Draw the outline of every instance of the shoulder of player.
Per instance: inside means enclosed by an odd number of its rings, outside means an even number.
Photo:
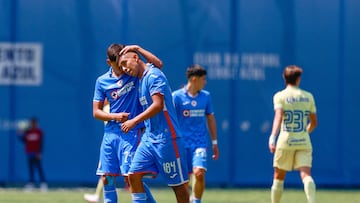
[[[97,81],[100,81],[110,77],[111,72],[111,70],[109,74],[109,71],[106,72],[97,77]]]
[[[282,95],[286,92],[286,89],[282,89],[284,90],[279,90],[274,93],[274,97],[276,97]]]
[[[212,94],[208,91],[203,89],[199,91],[199,94],[206,96],[210,96]]]

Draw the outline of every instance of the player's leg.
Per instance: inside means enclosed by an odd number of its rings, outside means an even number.
[[[29,174],[29,182],[30,184],[34,184],[35,183],[35,179],[34,176],[35,170],[34,172],[36,159],[34,156],[29,156],[28,160]]]
[[[92,202],[96,203],[100,201],[100,198],[103,192],[103,186],[104,188],[103,182],[101,176],[98,181],[96,189],[94,194],[87,194],[89,193],[84,194],[84,199],[89,202]]]
[[[121,159],[121,170],[122,174],[124,177],[125,184],[128,190],[131,191],[131,185],[129,179],[129,173],[130,167],[132,160],[135,155],[136,150],[138,146],[141,134],[141,130],[140,129],[135,131],[131,131],[123,135],[123,146],[120,153],[122,154]],[[147,203],[156,203],[156,202],[148,186],[143,182],[142,184],[147,198]]]
[[[205,189],[205,175],[207,167],[207,153],[206,148],[196,148],[196,149],[192,154],[192,161],[194,181],[193,188],[193,198],[192,202],[195,203],[201,203],[201,199],[204,191]]]
[[[273,183],[271,189],[271,202],[274,203],[279,203],[284,189],[284,182],[286,174],[286,171],[288,171],[292,170],[293,166],[294,159],[293,157],[295,152],[292,150],[288,150],[276,149],[273,162],[274,172]]]
[[[151,152],[151,145],[145,144],[142,141],[137,148],[134,156],[131,161],[131,165],[128,176],[129,177],[130,187],[132,195],[132,199],[133,203],[141,203],[156,202],[151,193],[149,188],[144,184],[142,180],[144,175],[150,175],[156,177],[158,171],[155,165],[155,159]]]
[[[121,140],[119,136],[117,131],[112,131],[108,132],[106,131],[101,144],[100,151],[100,158],[98,167],[97,171],[97,175],[101,175],[101,178],[104,186],[103,190],[103,194],[104,202],[111,203],[116,203],[117,201],[116,180],[116,176],[120,175],[120,170],[119,153],[118,155]]]
[[[27,155],[28,166],[29,180],[29,181],[25,186],[24,190],[27,191],[32,191],[34,188],[35,186],[34,182],[35,184],[34,175],[34,157],[30,155]]]
[[[103,183],[104,187],[103,191],[104,190],[103,194],[104,198],[104,202],[109,203],[117,203],[117,199],[116,184],[116,177],[111,175],[104,175],[102,176],[101,176]]]
[[[45,175],[42,164],[42,160],[41,157],[37,157],[36,166],[39,173],[39,179],[40,177],[41,186],[42,184],[44,188],[46,184],[46,188],[47,187]]]
[[[311,168],[307,167],[301,167],[300,170],[300,172],[303,184],[304,184],[304,189],[308,202],[309,203],[315,203],[316,191],[316,186],[314,181],[311,175]]]
[[[194,196],[193,199],[193,203],[201,203],[201,199],[205,188],[205,173],[206,173],[205,169],[201,168],[195,168],[193,169],[194,173],[194,177],[195,177],[193,189]]]
[[[128,178],[129,178],[131,194],[132,196],[132,202],[135,203],[146,203],[147,201],[147,197],[143,184],[142,180],[143,174],[129,174]]]
[[[172,186],[172,188],[175,194],[177,201],[177,203],[189,203],[189,198],[190,196],[188,188],[188,183],[183,183],[182,185],[176,186]]]
[[[279,203],[284,189],[284,180],[286,175],[286,171],[275,167],[274,170],[274,176],[272,185],[271,190],[271,202],[274,203]]]
[[[103,182],[101,178],[99,178],[95,192],[96,195],[100,197],[103,192],[103,188],[104,186]]]
[[[35,165],[37,168],[39,174],[40,182],[40,189],[42,192],[46,192],[48,190],[48,186],[46,182],[44,171],[42,166],[41,157],[36,157],[36,161]]]
[[[301,150],[296,153],[295,160],[295,168],[299,169],[301,178],[304,186],[304,190],[308,201],[308,203],[315,203],[316,191],[316,186],[314,181],[311,175],[312,155],[312,150]]]
[[[168,185],[171,186],[175,194],[178,203],[189,203],[190,197],[188,182],[188,167],[186,161],[186,155],[182,140],[181,138],[177,138],[176,140],[172,140],[163,144],[154,145],[154,154],[156,157],[158,169],[163,176]]]

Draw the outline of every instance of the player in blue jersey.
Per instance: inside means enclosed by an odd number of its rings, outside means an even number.
[[[188,169],[190,173],[192,172],[195,178],[193,186],[193,190],[192,201],[195,203],[201,203],[201,198],[205,188],[205,175],[207,168],[207,145],[209,134],[212,141],[213,159],[217,161],[219,154],[217,139],[216,124],[213,107],[210,94],[208,91],[203,90],[206,83],[206,69],[199,65],[193,65],[187,68],[186,74],[188,81],[186,86],[173,92],[173,98],[181,130],[183,134],[185,143],[185,147],[188,165]]]
[[[272,131],[269,140],[269,148],[271,153],[275,153],[273,162],[274,170],[273,183],[271,189],[271,203],[279,203],[283,192],[285,175],[286,176],[286,171],[299,170],[302,181],[304,185],[304,190],[309,203],[315,203],[315,198],[316,188],[315,183],[311,175],[312,157],[312,146],[310,136],[309,134],[314,130],[317,125],[317,119],[315,102],[312,94],[299,88],[301,77],[303,71],[299,66],[291,65],[285,68],[283,72],[283,77],[286,84],[286,88],[276,93],[273,98],[275,114],[274,117]],[[280,130],[280,133],[277,141],[275,140]]]
[[[107,64],[111,67],[106,73],[97,78],[95,88],[93,102],[93,116],[98,119],[104,121],[108,121],[104,129],[104,134],[100,150],[100,155],[98,168],[96,173],[101,176],[104,184],[104,203],[117,202],[116,183],[116,176],[123,175],[126,185],[129,185],[127,176],[130,164],[139,141],[140,132],[144,126],[140,121],[133,129],[126,133],[122,132],[120,124],[126,120],[132,118],[141,112],[142,108],[138,99],[138,92],[139,78],[130,76],[124,73],[121,66],[118,65],[119,53],[125,46],[118,44],[113,44],[108,47],[107,54]],[[134,45],[129,48],[142,54],[149,62],[153,62],[157,66],[161,67],[162,63],[158,58],[146,50],[138,46]],[[109,102],[110,108],[109,113],[105,112],[103,109],[105,99]],[[144,185],[149,197],[148,202],[155,202],[146,185]]]
[[[120,60],[120,64],[129,75],[140,77],[140,94],[139,96],[140,102],[143,107],[143,112],[134,118],[128,120],[121,125],[124,132],[129,132],[139,123],[144,121],[145,125],[145,132],[137,149],[129,171],[129,177],[131,188],[133,203],[145,203],[147,198],[142,185],[142,178],[146,175],[155,176],[160,173],[164,178],[168,185],[174,190],[176,197],[178,203],[189,203],[188,178],[187,169],[184,154],[184,150],[175,110],[172,99],[171,89],[165,76],[160,70],[144,63],[139,57],[137,53],[131,52],[122,52]]]

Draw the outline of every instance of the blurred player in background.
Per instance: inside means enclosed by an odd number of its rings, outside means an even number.
[[[311,93],[299,88],[301,77],[303,71],[299,66],[291,65],[286,67],[282,74],[286,85],[285,89],[276,93],[273,98],[275,114],[274,117],[272,131],[269,140],[269,148],[271,153],[274,153],[274,160],[273,164],[274,168],[274,177],[271,189],[271,203],[279,203],[283,192],[285,175],[287,171],[299,170],[302,181],[304,185],[304,190],[309,203],[314,203],[315,199],[316,187],[313,179],[311,175],[312,157],[312,146],[309,134],[313,131],[317,124],[316,108],[314,99]],[[275,140],[280,130],[280,133],[277,141]]]
[[[144,190],[142,179],[145,175],[155,176],[159,173],[163,176],[168,185],[173,189],[178,203],[189,203],[189,193],[187,185],[188,181],[188,177],[182,138],[178,126],[175,109],[173,103],[170,87],[164,73],[150,64],[146,64],[140,59],[138,54],[132,51],[127,52],[123,51],[120,60],[120,64],[128,74],[141,78],[139,99],[144,111],[135,117],[126,121],[121,125],[124,132],[130,132],[138,123],[145,122],[145,130],[140,143],[133,158],[129,172],[129,178],[131,186],[132,198],[132,203],[145,203],[148,197]]]
[[[107,54],[107,63],[111,68],[104,74],[97,78],[95,86],[93,102],[93,114],[95,118],[104,121],[108,121],[105,127],[103,139],[101,144],[99,165],[97,171],[97,175],[100,175],[104,184],[104,202],[110,203],[117,202],[116,179],[120,174],[124,176],[125,185],[129,186],[127,175],[130,164],[139,141],[141,131],[144,126],[141,122],[128,133],[121,132],[120,124],[126,120],[131,118],[140,113],[142,109],[138,99],[138,89],[139,79],[128,75],[123,72],[122,67],[118,65],[119,54],[125,45],[113,44],[108,47]],[[162,67],[162,62],[156,56],[144,49],[136,45],[132,45],[127,48],[137,52],[143,56],[157,67]],[[110,114],[103,110],[105,100],[108,100],[110,107]],[[145,184],[145,188],[150,202],[153,197]]]
[[[195,179],[193,183],[193,194],[191,199],[195,203],[200,203],[205,187],[205,175],[207,168],[207,147],[208,137],[209,135],[212,141],[213,159],[217,160],[219,156],[216,127],[216,122],[210,94],[208,91],[203,90],[206,83],[206,69],[198,65],[193,65],[187,68],[186,75],[188,80],[187,85],[180,89],[173,92],[173,97],[178,119],[184,138],[189,173],[193,173]],[[210,135],[208,132],[209,129]]]
[[[29,175],[29,181],[25,188],[26,191],[30,191],[34,189],[35,185],[35,172],[37,171],[39,176],[40,182],[40,190],[44,192],[47,191],[48,186],[47,185],[43,168],[42,163],[42,156],[44,141],[44,137],[42,129],[38,125],[38,119],[34,117],[30,119],[28,128],[24,126],[19,126],[18,132],[17,132],[20,138],[25,144],[25,150],[27,157],[28,161]]]

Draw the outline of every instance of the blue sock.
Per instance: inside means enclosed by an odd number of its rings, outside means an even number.
[[[201,203],[201,199],[195,199],[194,197],[193,202],[194,203]]]
[[[132,202],[135,203],[146,203],[146,199],[147,199],[146,193],[132,193]]]
[[[113,185],[105,185],[104,188],[104,202],[107,203],[117,203],[117,196],[116,187]]]
[[[148,187],[146,183],[143,182],[144,189],[147,196],[147,201],[145,202],[150,203],[156,203],[156,201],[151,192],[149,187]]]

